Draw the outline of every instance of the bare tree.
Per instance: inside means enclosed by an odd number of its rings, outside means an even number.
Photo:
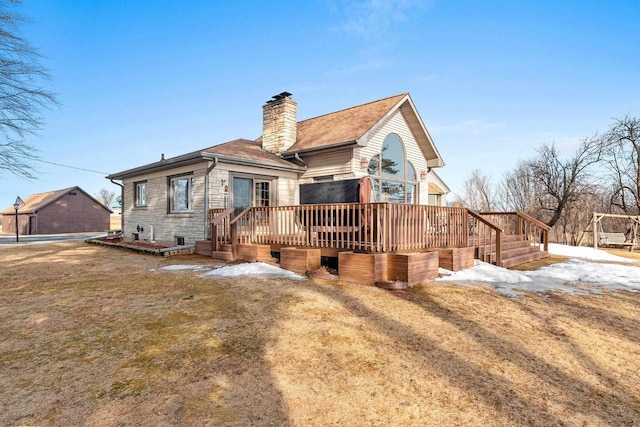
[[[538,151],[538,156],[527,162],[533,179],[541,186],[542,192],[538,201],[543,209],[547,211],[549,218],[546,222],[552,228],[560,218],[565,208],[579,197],[582,192],[588,187],[589,169],[600,161],[603,147],[602,138],[596,136],[582,140],[573,157],[565,160],[561,159],[555,144],[543,144]]]
[[[606,134],[607,145],[605,155],[608,168],[610,172],[612,184],[612,192],[610,202],[613,208],[629,214],[640,214],[640,119],[627,116],[615,121]]]
[[[41,56],[20,34],[20,26],[27,20],[12,10],[12,6],[19,4],[18,0],[0,1],[0,162],[0,176],[4,170],[16,176],[35,179],[35,173],[31,163],[37,157],[35,148],[24,141],[26,134],[34,134],[43,126],[42,109],[56,103],[55,95],[45,89],[42,84],[49,79],[48,71],[39,63]]]
[[[530,169],[530,162],[526,161],[520,161],[516,167],[511,171],[505,173],[501,182],[499,185],[497,201],[498,207],[504,211],[521,211],[538,218],[540,217],[540,206],[539,202],[541,193],[540,184],[534,179],[533,174]]]
[[[116,197],[115,193],[104,188],[102,188],[95,196],[105,207],[110,208],[114,201]]]
[[[494,187],[491,182],[491,178],[485,175],[479,170],[475,168],[465,182],[465,189],[463,195],[457,195],[455,203],[476,211],[491,211],[495,209],[495,204],[496,192]]]
[[[559,243],[576,245],[579,238],[585,228],[592,218],[593,212],[601,212],[605,209],[607,194],[603,187],[597,184],[591,184],[584,187],[577,197],[569,202],[563,211],[559,219],[551,231],[555,237],[553,240]]]

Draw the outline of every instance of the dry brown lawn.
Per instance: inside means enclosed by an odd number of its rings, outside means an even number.
[[[486,288],[436,285],[395,292],[340,282],[272,280],[254,278],[217,280],[194,272],[157,270],[166,264],[207,263],[205,258],[190,256],[167,259],[80,243],[59,243],[42,245],[0,245],[0,425],[84,425],[119,426],[222,425],[295,426],[523,425],[640,426],[640,292],[581,296],[561,294],[508,298]]]

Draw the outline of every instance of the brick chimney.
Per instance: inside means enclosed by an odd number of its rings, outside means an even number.
[[[297,123],[296,113],[297,103],[289,97],[292,95],[286,91],[274,96],[263,105],[263,124],[262,147],[265,150],[278,155],[288,150],[296,141],[297,135],[296,131]]]

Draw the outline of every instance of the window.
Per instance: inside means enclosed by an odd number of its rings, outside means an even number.
[[[135,191],[134,197],[135,201],[134,205],[137,207],[142,207],[147,206],[147,183],[145,180],[144,182],[140,182],[134,183],[135,187],[134,191]]]
[[[232,179],[233,206],[235,209],[235,216],[248,207],[267,207],[272,206],[275,202],[275,185],[272,180],[268,179],[254,178],[237,176]]]
[[[442,204],[442,194],[434,194],[430,193],[428,196],[428,204],[430,205],[441,206]]]
[[[407,203],[412,204],[417,203],[416,193],[417,189],[417,182],[415,169],[411,163],[407,160],[403,142],[397,134],[389,134],[384,141],[381,153],[372,157],[369,163],[368,172],[374,183],[374,192],[378,201],[397,203]]]
[[[170,211],[171,213],[191,211],[193,208],[193,177],[189,176],[182,176],[180,177],[175,177],[170,179]]]

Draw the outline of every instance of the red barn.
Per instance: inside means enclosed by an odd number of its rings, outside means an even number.
[[[18,230],[20,235],[45,234],[53,234],[83,232],[103,231],[109,229],[111,211],[97,200],[77,186],[65,189],[31,195],[24,199],[25,205],[18,210]],[[14,208],[10,207],[1,212],[2,216],[1,220],[3,233],[14,233],[16,229],[15,222],[16,217]]]

